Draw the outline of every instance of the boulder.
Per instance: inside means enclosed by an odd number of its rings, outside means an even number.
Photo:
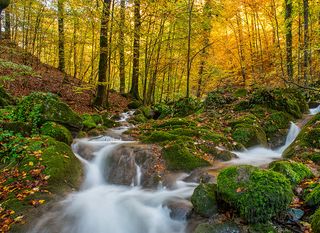
[[[194,207],[196,213],[197,213],[204,217],[210,217],[218,213],[217,201],[216,194],[216,185],[214,184],[206,184],[202,183],[195,189],[193,194],[191,198],[191,201]]]
[[[193,210],[193,206],[192,205],[189,201],[181,199],[176,199],[178,200],[172,200],[168,201],[165,205],[170,209],[170,217],[175,220],[181,221],[189,219],[191,215]]]
[[[58,141],[66,143],[66,144],[71,145],[73,138],[71,133],[68,129],[61,125],[57,123],[53,122],[46,122],[41,128],[40,130],[42,135],[50,136]]]
[[[207,223],[199,224],[193,233],[239,233],[243,232],[239,226],[233,222],[224,222],[226,223],[209,224]]]
[[[34,126],[39,126],[47,122],[55,122],[60,124],[66,127],[73,132],[77,132],[81,130],[82,126],[82,119],[66,104],[61,101],[57,96],[50,93],[45,93],[35,92],[25,97],[18,103],[15,116],[17,120],[31,122]]]
[[[279,173],[267,170],[262,170],[252,166],[240,165],[242,166],[235,166],[227,168],[220,173],[217,180],[217,189],[218,197],[220,198],[238,211],[241,217],[250,223],[263,223],[268,221],[277,214],[287,208],[291,202],[293,195],[292,189],[290,183],[286,177]]]

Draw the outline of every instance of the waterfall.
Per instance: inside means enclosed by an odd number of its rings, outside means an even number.
[[[316,108],[310,109],[310,115],[315,115],[319,113],[320,113],[320,105]]]
[[[267,164],[277,159],[281,159],[283,153],[297,137],[300,131],[300,129],[297,125],[292,122],[291,123],[290,128],[287,135],[285,145],[279,148],[274,150],[262,147],[261,146],[250,148],[244,151],[238,152],[233,152],[239,157],[229,162],[226,163],[231,164],[246,164],[258,166]]]

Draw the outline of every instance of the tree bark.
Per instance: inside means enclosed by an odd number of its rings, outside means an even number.
[[[307,86],[309,81],[309,65],[310,61],[309,52],[309,1],[307,0],[303,0],[304,21],[304,78],[305,86]]]
[[[121,0],[120,6],[121,4],[120,13],[120,22],[119,41],[119,56],[120,62],[119,66],[120,80],[120,93],[123,94],[125,93],[125,84],[126,86],[125,80],[126,82],[125,75],[125,42],[124,38],[125,34],[124,32],[125,28],[125,12],[126,2],[125,0]]]
[[[58,43],[59,51],[59,61],[58,68],[60,71],[65,72],[65,48],[64,44],[65,40],[64,33],[64,0],[58,0],[58,29],[59,39]]]
[[[139,94],[139,79],[140,65],[139,61],[140,57],[140,33],[141,25],[140,4],[140,0],[134,0],[134,33],[133,54],[133,62],[132,67],[133,65],[132,78],[132,84],[130,92],[133,98],[138,99],[140,99]]]
[[[293,81],[293,67],[292,48],[292,8],[293,8],[292,4],[292,0],[285,0],[285,23],[286,43],[286,52],[287,62],[286,60],[287,66],[287,73],[289,80],[289,81]]]
[[[106,103],[106,84],[107,76],[106,78],[108,66],[108,29],[110,13],[111,0],[104,0],[102,16],[101,20],[100,43],[100,56],[99,65],[98,80],[97,93],[96,97],[94,101],[94,105],[102,107],[104,107]]]

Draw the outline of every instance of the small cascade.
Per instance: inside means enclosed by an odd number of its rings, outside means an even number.
[[[142,174],[141,167],[139,165],[135,164],[136,166],[136,182],[137,186],[141,186],[141,180]]]
[[[319,113],[320,113],[320,105],[316,108],[310,109],[310,115],[315,115]]]
[[[290,145],[296,138],[301,130],[295,123],[291,122],[290,128],[288,133],[286,139],[285,145],[279,148],[274,150],[262,147],[261,146],[250,148],[244,151],[238,152],[233,152],[239,157],[229,162],[226,163],[229,164],[247,164],[257,166],[259,166],[267,164],[277,159],[281,159],[282,155],[282,154]]]

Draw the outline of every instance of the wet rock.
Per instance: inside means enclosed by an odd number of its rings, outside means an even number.
[[[300,209],[292,208],[288,210],[288,213],[289,221],[296,222],[300,220],[304,215],[304,211]]]
[[[224,222],[226,223],[210,224],[206,223],[198,225],[194,232],[192,233],[240,233],[242,232],[240,227],[236,224],[233,222]]]
[[[192,171],[190,175],[189,175],[185,178],[184,179],[185,182],[189,182],[198,183],[202,182],[203,183],[207,183],[212,182],[214,178],[205,171],[201,169],[197,169],[197,170]]]
[[[179,199],[177,200],[172,200],[167,202],[166,205],[170,210],[170,217],[175,220],[184,220],[189,219],[192,213],[193,207],[190,201]]]
[[[212,184],[200,184],[194,191],[194,192],[191,198],[191,201],[194,207],[195,211],[199,214],[204,217],[210,217],[218,213],[217,201],[216,196],[216,185]]]
[[[74,148],[73,148],[75,152],[81,156],[83,158],[89,161],[93,159],[95,157],[94,153],[99,150],[103,148],[105,146],[104,144],[98,145],[100,144],[93,145],[84,141],[80,141],[76,143]]]
[[[125,185],[129,185],[133,184],[136,185],[141,184],[141,186],[149,188],[157,186],[160,180],[160,177],[157,170],[154,169],[158,163],[157,158],[152,149],[151,145],[131,144],[121,145],[115,152],[107,163],[107,169],[106,175],[108,182],[115,184]],[[139,172],[141,172],[141,177],[137,177]]]

